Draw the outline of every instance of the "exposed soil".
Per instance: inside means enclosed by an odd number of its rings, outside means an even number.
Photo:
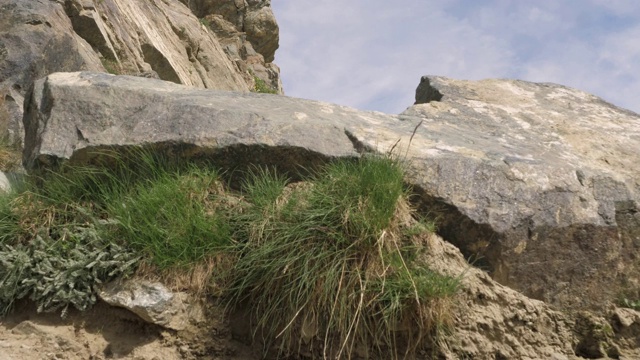
[[[22,303],[0,323],[0,359],[5,360],[27,360],[44,359],[91,360],[114,359],[150,360],[207,359],[256,359],[260,358],[250,348],[231,339],[230,332],[225,330],[214,318],[209,322],[179,333],[146,323],[128,310],[112,307],[104,303],[99,303],[92,309],[83,313],[74,310],[70,311],[66,318],[61,318],[59,313],[38,314],[32,303]]]

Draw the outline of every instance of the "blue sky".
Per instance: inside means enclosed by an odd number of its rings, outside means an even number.
[[[514,78],[538,82],[554,82],[590,92],[614,104],[640,113],[640,0],[334,0],[272,0],[272,6],[280,28],[280,45],[275,61],[280,67],[285,93],[290,96],[326,101],[368,110],[398,113],[413,103],[415,89],[422,75],[440,75],[459,79]]]

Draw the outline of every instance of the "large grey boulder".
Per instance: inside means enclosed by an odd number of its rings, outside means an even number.
[[[590,94],[555,84],[539,84],[513,80],[460,81],[438,77],[423,77],[416,93],[416,104],[400,115],[424,118],[423,127],[414,140],[414,178],[431,203],[445,203],[460,216],[448,218],[441,226],[442,235],[487,268],[496,280],[536,298],[565,306],[588,307],[602,304],[626,293],[633,298],[638,298],[640,230],[640,115],[614,106]]]
[[[38,81],[26,102],[24,165],[32,171],[59,166],[63,161],[79,164],[94,160],[96,149],[121,149],[135,145],[150,146],[181,157],[206,158],[229,168],[253,163],[277,165],[285,170],[294,170],[339,157],[354,157],[365,151],[394,152],[407,159],[408,181],[418,193],[424,211],[441,216],[440,233],[499,281],[531,296],[564,307],[595,308],[617,299],[621,292],[636,289],[640,275],[636,259],[640,242],[640,216],[638,210],[640,187],[640,116],[582,92],[557,85],[505,80],[469,82],[433,77],[424,79],[418,90],[418,103],[399,116],[362,111],[331,104],[279,96],[198,90],[158,80],[90,73],[56,73]]]
[[[298,167],[320,162],[329,158],[358,155],[343,126],[358,117],[358,111],[330,104],[266,94],[223,92],[190,88],[172,83],[153,79],[85,72],[81,73],[57,73],[37,81],[27,102],[25,118],[26,131],[24,157],[25,163],[30,170],[55,166],[66,159],[75,164],[86,162],[91,156],[91,150],[136,145],[150,145],[164,149],[182,157],[213,158],[225,166],[232,166],[260,162],[294,170]]]

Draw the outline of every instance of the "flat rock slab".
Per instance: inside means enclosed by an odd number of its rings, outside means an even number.
[[[638,288],[639,273],[636,259],[640,242],[639,196],[640,192],[640,117],[580,91],[553,84],[538,84],[512,80],[460,81],[436,77],[424,77],[417,91],[417,104],[398,115],[361,111],[327,103],[262,94],[248,94],[194,89],[158,80],[90,73],[56,73],[36,82],[25,106],[25,165],[31,172],[58,166],[64,162],[81,164],[94,159],[96,151],[146,145],[185,158],[206,158],[227,167],[251,164],[275,165],[285,170],[297,170],[340,157],[355,157],[366,151],[393,152],[408,160],[407,180],[420,196],[424,211],[441,215],[440,234],[489,271],[495,279],[538,299],[568,307],[598,307],[617,298],[622,290]]]

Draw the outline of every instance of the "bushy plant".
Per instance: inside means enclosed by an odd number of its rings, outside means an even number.
[[[632,300],[627,298],[623,298],[621,301],[621,306],[632,309],[636,310],[640,310],[640,300]]]
[[[120,65],[116,60],[103,57],[101,58],[100,59],[102,64],[105,70],[110,74],[116,75],[120,75],[122,74],[122,70]]]
[[[29,296],[43,312],[73,306],[82,311],[95,302],[95,285],[132,272],[140,260],[162,271],[190,268],[222,256],[227,267],[221,291],[232,306],[249,305],[257,322],[256,333],[263,334],[268,347],[276,344],[282,355],[301,353],[304,348],[322,347],[326,358],[350,357],[356,346],[373,351],[371,358],[406,357],[429,343],[448,322],[450,300],[457,290],[460,281],[430,270],[419,255],[425,248],[423,242],[425,232],[433,231],[433,224],[415,217],[408,201],[409,191],[403,184],[402,164],[391,157],[366,156],[362,158],[332,162],[303,182],[293,184],[284,176],[272,169],[256,168],[248,174],[242,188],[242,195],[230,200],[217,172],[207,167],[175,163],[151,152],[135,150],[119,155],[104,155],[97,165],[66,168],[33,180],[22,192],[0,196],[0,314],[8,311],[16,300]],[[210,278],[213,267],[208,267],[206,277]]]
[[[91,303],[89,289],[104,279],[98,269],[110,266],[116,268],[109,277],[124,273],[125,269],[133,268],[141,258],[162,268],[191,265],[217,250],[229,237],[227,219],[217,211],[215,199],[220,184],[215,171],[172,163],[165,158],[146,151],[134,150],[119,155],[105,154],[102,163],[96,166],[68,167],[31,179],[23,192],[0,195],[0,239],[5,263],[12,265],[5,268],[2,301],[6,305],[28,294],[46,310],[71,304],[80,309]],[[140,255],[132,263],[126,255],[135,251]],[[85,266],[84,271],[77,270],[76,266]],[[65,291],[66,283],[73,284]]]

